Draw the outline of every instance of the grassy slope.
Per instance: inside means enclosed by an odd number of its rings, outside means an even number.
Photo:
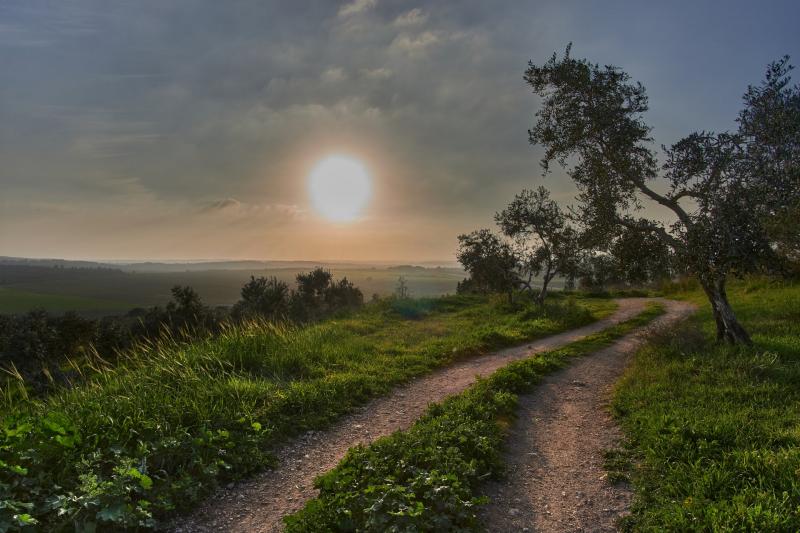
[[[280,328],[262,324],[233,329],[213,340],[147,350],[143,348],[118,369],[99,372],[84,384],[41,401],[8,405],[0,439],[0,526],[24,524],[29,515],[51,529],[70,529],[76,524],[153,525],[152,517],[189,505],[212,490],[220,482],[246,475],[270,463],[269,447],[304,429],[322,427],[340,414],[406,380],[461,357],[576,327],[613,311],[614,302],[602,300],[563,300],[542,310],[526,305],[512,309],[497,301],[465,297],[450,297],[391,305],[384,302],[347,317],[299,329]]]
[[[639,530],[800,531],[800,286],[756,280],[734,284],[729,294],[737,314],[752,334],[756,347],[747,350],[712,344],[713,322],[707,303],[698,291],[681,295],[698,303],[702,310],[676,333],[661,335],[639,353],[617,391],[614,406],[631,441],[634,462],[639,465],[632,474],[637,493],[632,518],[626,522],[629,528]]]
[[[651,320],[662,312],[661,306],[653,305],[637,317],[559,349],[509,364],[461,393],[431,407],[427,413],[409,429],[378,440],[370,446],[358,446],[350,450],[337,467],[316,480],[321,495],[306,504],[305,508],[286,519],[289,532],[322,531],[469,531],[482,529],[477,519],[477,507],[485,500],[480,496],[482,479],[502,473],[503,467],[500,452],[505,428],[516,407],[516,395],[527,392],[547,374],[566,365],[572,357],[586,355],[611,344],[614,340]]]

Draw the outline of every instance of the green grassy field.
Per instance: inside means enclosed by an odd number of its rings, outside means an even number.
[[[736,348],[713,344],[714,324],[708,305],[699,290],[677,294],[700,305],[699,314],[677,329],[657,336],[640,352],[615,393],[614,408],[630,440],[627,462],[637,465],[629,474],[637,491],[632,515],[624,524],[628,530],[661,531],[800,531],[800,285],[755,279],[734,284],[729,294],[736,313],[753,335],[754,348]]]
[[[130,309],[130,304],[123,302],[60,294],[50,294],[0,287],[0,314],[12,314],[23,313],[35,309],[45,309],[51,312],[58,313],[72,310],[81,312],[100,313],[124,312]]]
[[[74,388],[57,392],[43,399],[11,400],[19,395],[8,393],[0,441],[0,482],[4,488],[0,509],[0,529],[38,521],[45,530],[102,527],[153,527],[154,519],[191,505],[223,482],[245,476],[271,463],[269,449],[302,430],[323,427],[338,416],[403,381],[459,358],[583,325],[611,312],[616,304],[604,299],[557,298],[541,310],[529,303],[507,306],[501,298],[448,297],[396,303],[386,299],[352,315],[301,328],[278,327],[259,323],[228,330],[217,338],[192,343],[139,348],[115,368],[99,369]]]

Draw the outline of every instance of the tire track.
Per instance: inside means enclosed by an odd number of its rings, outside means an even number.
[[[513,361],[563,346],[633,317],[641,312],[649,300],[643,298],[617,299],[618,308],[612,316],[586,326],[510,348],[458,362],[400,386],[386,396],[371,401],[366,406],[343,418],[325,431],[306,433],[277,452],[277,466],[247,481],[230,485],[213,496],[192,514],[173,523],[171,529],[177,532],[204,532],[219,531],[242,532],[273,532],[283,530],[282,518],[299,509],[310,499],[318,494],[312,483],[316,477],[336,466],[349,448],[358,444],[368,444],[381,437],[408,427],[425,412],[430,403],[439,402],[449,396],[461,392],[474,382],[477,376],[485,376]]]

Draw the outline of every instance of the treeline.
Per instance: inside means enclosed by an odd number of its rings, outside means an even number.
[[[216,334],[228,324],[257,319],[303,323],[322,319],[338,312],[358,308],[364,304],[363,293],[346,278],[335,280],[330,272],[319,267],[309,272],[296,275],[296,289],[274,277],[253,277],[242,287],[240,300],[231,308],[206,306],[195,290],[188,286],[173,286],[171,300],[164,307],[136,308],[124,315],[90,319],[71,311],[58,316],[39,309],[18,315],[0,315],[0,367],[9,373],[25,380],[35,391],[45,389],[53,384],[67,384],[79,374],[87,359],[102,363],[114,364],[119,355],[138,342],[155,342],[166,337],[173,339],[184,340]]]
[[[482,229],[459,237],[458,258],[470,276],[456,287],[459,293],[480,292],[506,292],[510,299],[517,290],[536,292],[536,301],[543,303],[552,280],[557,276],[565,279],[565,289],[601,291],[611,288],[652,285],[682,275],[686,272],[671,249],[651,234],[646,227],[622,228],[603,235],[604,244],[600,245],[597,236],[588,228],[558,206],[545,187],[534,190],[524,190],[502,211],[494,216],[500,232]]]

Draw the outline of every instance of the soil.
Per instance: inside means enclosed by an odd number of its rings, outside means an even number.
[[[508,469],[507,477],[489,485],[487,492],[491,503],[482,511],[482,519],[489,532],[533,531],[547,532],[576,531],[588,532],[615,531],[618,520],[628,512],[633,493],[626,483],[610,484],[604,466],[604,453],[619,446],[621,433],[608,408],[613,385],[622,374],[630,356],[643,341],[646,330],[640,330],[621,339],[608,348],[576,361],[573,365],[546,378],[532,394],[521,396],[516,420],[510,430],[504,459]],[[694,308],[688,303],[664,301],[668,311],[650,326],[657,327],[672,323],[688,315]]]
[[[334,467],[343,457],[348,449],[357,444],[368,444],[381,437],[408,427],[425,412],[429,404],[463,391],[479,377],[488,375],[512,361],[528,357],[535,353],[555,349],[633,317],[642,311],[648,300],[639,298],[617,300],[619,307],[612,316],[580,328],[507,349],[459,362],[398,387],[388,395],[372,401],[353,413],[344,417],[327,430],[319,432],[310,431],[278,450],[276,467],[244,482],[230,485],[216,493],[192,514],[175,522],[170,529],[177,532],[208,532],[212,531],[249,532],[272,532],[283,530],[282,518],[298,510],[318,492],[313,486],[314,478]],[[581,390],[608,384],[618,372],[599,372],[595,380],[591,368],[596,358],[592,357],[577,363],[583,366],[592,361],[581,376],[570,379],[586,382],[588,386],[580,388],[567,382],[561,386],[565,390]],[[544,419],[549,409],[559,409],[558,402],[551,402],[538,416]],[[510,504],[501,496],[502,505],[522,509],[523,505],[512,500]],[[680,304],[670,303],[670,317],[682,308]],[[531,418],[526,410],[519,420],[523,427]],[[547,431],[549,443],[559,443],[558,448],[564,449],[561,438],[550,439]],[[604,355],[597,362],[604,368],[606,359],[615,359]],[[521,515],[514,523],[528,522]],[[620,363],[609,363],[616,369],[621,370]],[[584,461],[589,456],[579,456],[574,459]],[[534,406],[526,400],[527,410]],[[513,475],[508,481],[513,484],[516,479]],[[528,497],[521,492],[516,498]],[[591,474],[600,477],[599,471]]]

